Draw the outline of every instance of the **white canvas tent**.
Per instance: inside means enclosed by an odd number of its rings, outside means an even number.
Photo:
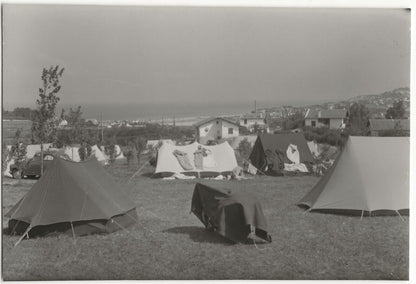
[[[108,158],[101,150],[97,145],[95,145],[91,147],[92,152],[91,155],[95,157],[101,164],[108,164]]]
[[[226,142],[216,145],[208,146],[199,144],[197,141],[191,144],[182,146],[174,145],[167,143],[163,143],[158,152],[155,173],[161,176],[168,176],[179,173],[203,177],[208,176],[213,176],[221,174],[230,174],[234,168],[238,166],[237,163],[234,151],[228,143]],[[202,149],[206,149],[210,154],[206,157],[204,159],[202,168],[195,166],[194,154],[198,151],[199,146]],[[186,154],[190,167],[186,169],[182,166],[178,159],[174,154],[175,150]]]
[[[308,206],[312,210],[358,210],[363,213],[364,211],[391,210],[396,211],[409,209],[409,162],[410,142],[409,137],[350,137],[343,151],[334,165],[327,173],[299,203]]]
[[[116,159],[116,160],[125,159],[126,159],[126,158],[123,153],[119,145],[115,145]]]
[[[79,162],[81,160],[79,154],[79,147],[75,146],[68,146],[64,147],[60,150],[64,152],[72,161]]]
[[[314,141],[307,141],[307,144],[312,154],[316,159],[317,156],[318,158],[320,154],[319,149],[319,144]]]

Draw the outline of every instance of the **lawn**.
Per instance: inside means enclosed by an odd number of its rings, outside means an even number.
[[[403,222],[398,216],[360,217],[305,212],[294,204],[307,193],[319,179],[313,176],[277,177],[254,177],[243,181],[183,180],[171,181],[149,178],[152,169],[149,165],[138,175],[128,180],[137,169],[120,163],[108,168],[109,173],[118,181],[127,185],[127,194],[136,202],[139,221],[135,226],[107,235],[94,235],[74,238],[64,235],[24,240],[16,247],[13,246],[20,237],[3,234],[3,280],[38,280],[135,279],[327,279],[408,279],[409,261],[409,217],[405,216]],[[271,244],[233,244],[214,233],[205,230],[202,224],[190,211],[191,198],[194,186],[197,181],[242,192],[256,193],[262,203],[263,208],[273,240]],[[30,188],[36,180],[23,180],[19,182],[4,178],[2,187],[3,195],[3,216]],[[8,224],[3,220],[3,229]]]
[[[13,143],[14,141],[15,134],[17,129],[21,129],[21,137],[25,139],[26,143],[30,141],[31,133],[31,123],[33,123],[29,120],[2,120],[3,139],[2,143],[9,145]]]

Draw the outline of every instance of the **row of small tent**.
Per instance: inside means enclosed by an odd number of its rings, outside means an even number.
[[[137,222],[136,206],[125,194],[126,190],[122,190],[123,185],[116,183],[98,162],[94,159],[76,163],[57,158],[30,190],[6,215],[9,219],[9,232],[24,236],[41,235],[56,231],[61,231],[79,235],[108,232],[121,229]],[[350,137],[341,154],[332,168],[297,204],[306,205],[312,210],[333,210],[367,212],[383,210],[398,212],[409,208],[409,162],[410,142],[408,137]],[[243,211],[233,210],[241,205],[250,206],[252,211],[261,206],[248,196],[231,195],[229,192],[218,190],[197,184],[194,193],[191,209],[206,226],[218,225],[220,229],[219,233],[227,234],[227,228],[221,228],[221,224],[212,224],[206,220],[213,219],[230,220],[234,222],[246,222],[234,233],[248,234],[252,226],[260,228],[259,234],[270,242],[263,216],[237,216]],[[218,199],[223,206],[231,206],[230,210],[214,208],[204,212],[204,208],[211,208],[214,203],[218,206]],[[233,215],[229,217],[213,218],[210,214],[221,212]],[[235,224],[229,224],[229,228],[235,227]],[[262,220],[258,225],[254,220]]]
[[[334,163],[309,194],[302,199],[300,203],[313,209],[358,210],[370,211],[387,209],[396,211],[409,209],[409,166],[410,142],[409,137],[367,137],[351,136],[340,154],[330,148],[329,155],[335,159]],[[230,174],[237,163],[233,149],[227,142],[218,145],[208,146],[203,146],[211,152],[216,162],[215,167],[198,170],[184,170],[178,161],[172,153],[176,150],[180,150],[191,156],[202,145],[195,143],[181,147],[166,143],[159,149],[155,174],[166,176],[178,173],[189,175],[197,175],[201,177],[221,174],[225,175]],[[257,137],[250,156],[250,162],[256,169],[263,169],[267,162],[267,154],[266,149],[270,150],[285,149],[290,145],[296,145],[299,153],[299,160],[303,163],[313,163],[315,159],[302,133],[291,133],[289,134],[262,134]]]
[[[154,173],[158,176],[165,177],[179,174],[206,177],[222,175],[231,175],[233,171],[238,165],[234,149],[230,145],[227,141],[216,145],[203,145],[195,141],[187,145],[176,145],[172,143],[163,143],[158,150],[156,168]],[[289,133],[287,134],[261,134],[257,137],[248,161],[254,169],[259,172],[264,172],[270,160],[270,155],[276,153],[276,151],[283,151],[285,156],[289,158],[288,162],[297,164],[304,163],[311,163],[315,160],[302,133]],[[196,166],[194,162],[194,157],[202,148],[207,154],[205,158],[211,162],[204,163],[203,167]],[[183,160],[185,156],[189,167],[183,167]],[[181,158],[177,157],[176,153],[181,153]]]
[[[57,153],[66,155],[69,159],[76,162],[80,162],[81,160],[79,153],[80,146],[68,146],[61,148],[54,148],[52,143],[44,143],[43,146],[44,151],[49,151]],[[105,154],[105,150],[103,146],[93,145],[91,148],[91,156],[95,157],[99,163],[104,164],[104,165],[108,164],[109,157]],[[41,144],[30,144],[26,146],[26,154],[25,156],[26,160],[33,158],[37,153],[40,153],[41,149]],[[14,164],[15,160],[10,153],[12,145],[7,145],[8,153],[6,160],[6,168],[3,174],[3,176],[11,177],[10,170],[10,166]],[[115,159],[125,159],[122,151],[119,145],[115,145]]]

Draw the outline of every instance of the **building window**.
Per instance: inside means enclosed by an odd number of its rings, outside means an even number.
[[[312,127],[316,127],[316,121],[311,121],[311,125]]]
[[[244,123],[246,126],[247,122],[247,119],[244,119]]]
[[[219,121],[217,119],[216,124],[219,124]]]
[[[228,128],[228,134],[233,134],[233,128]]]

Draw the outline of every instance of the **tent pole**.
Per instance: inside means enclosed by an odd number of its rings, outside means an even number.
[[[74,229],[72,220],[71,223],[70,221],[73,236],[74,240],[74,244],[76,244],[76,238]]]
[[[147,164],[148,163],[150,162],[150,158],[146,163],[142,165],[142,167],[131,176],[127,182],[128,183],[130,182],[132,178],[138,174]]]
[[[364,211],[364,209],[363,211],[362,209],[361,220],[363,219]]]
[[[405,221],[403,217],[402,217],[398,210],[395,210],[396,212],[399,216],[404,223]]]
[[[29,237],[28,233],[31,228],[30,225],[23,234],[15,244],[14,247],[16,247],[23,239],[27,234],[27,238],[29,238]]]
[[[122,226],[117,222],[113,219],[110,220],[113,222],[121,228],[127,232],[130,233],[130,231],[126,229],[126,228]]]

